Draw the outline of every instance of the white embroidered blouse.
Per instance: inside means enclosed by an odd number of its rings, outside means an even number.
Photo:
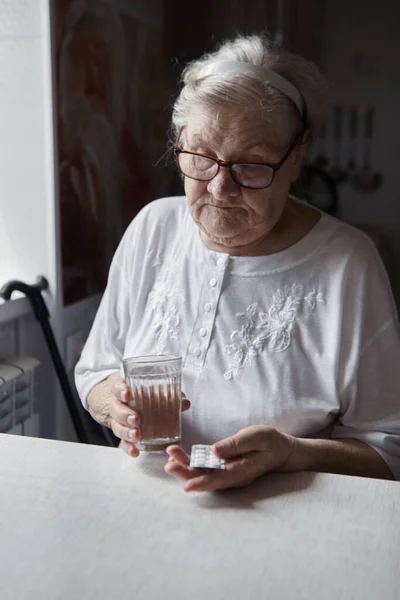
[[[292,247],[273,255],[257,257],[235,257],[208,250],[200,239],[199,232],[189,213],[185,196],[158,200],[146,206],[127,229],[111,265],[108,284],[86,345],[76,369],[76,385],[84,406],[92,387],[120,368],[122,357],[152,354],[170,354],[183,356],[182,388],[192,403],[191,409],[183,414],[183,445],[187,450],[192,443],[213,443],[251,424],[266,424],[298,437],[358,439],[373,446],[387,462],[396,477],[400,479],[400,337],[396,311],[385,271],[373,244],[364,234],[324,214],[310,233]]]

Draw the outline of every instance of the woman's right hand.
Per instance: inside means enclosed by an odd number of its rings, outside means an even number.
[[[122,440],[122,448],[129,456],[134,457],[139,456],[140,452],[134,444],[140,440],[141,433],[140,428],[140,417],[128,404],[132,398],[130,391],[125,381],[119,373],[115,373],[108,378],[108,381],[111,385],[111,398],[109,410],[109,426],[112,430],[115,436]],[[190,408],[190,402],[182,392],[182,412]]]
[[[115,436],[122,440],[122,449],[129,455],[136,458],[140,453],[134,443],[140,440],[140,419],[138,414],[127,405],[131,398],[130,391],[125,381],[118,372],[108,378],[111,384],[111,389],[110,414],[109,425]]]

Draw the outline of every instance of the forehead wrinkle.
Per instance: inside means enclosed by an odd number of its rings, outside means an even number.
[[[265,115],[258,120],[254,112],[248,113],[233,111],[218,111],[212,114],[207,111],[196,111],[189,120],[188,127],[190,134],[190,143],[206,147],[211,150],[217,151],[226,146],[240,154],[250,150],[261,149],[274,155],[284,152],[287,144],[286,136],[282,136],[281,129],[276,118],[266,120]]]
[[[229,125],[225,126],[204,123],[190,135],[191,141],[197,143],[199,142],[208,144],[212,146],[223,144],[226,140],[239,141],[243,140],[243,146],[247,148],[258,146],[265,146],[265,138],[260,135],[260,128],[251,125],[247,128]],[[256,131],[256,137],[254,134]]]
[[[197,145],[200,147],[209,148],[213,150],[219,149],[226,141],[226,137],[223,132],[213,131],[214,132],[205,131],[204,136],[199,132],[195,132],[190,138],[191,146],[195,147]],[[235,147],[235,150],[241,153],[250,152],[274,152],[280,150],[279,146],[271,141],[261,137],[258,132],[257,137],[249,140],[247,137],[248,144],[245,142]],[[233,132],[230,132],[230,139],[234,140],[238,138]],[[232,145],[228,143],[228,147]]]
[[[223,111],[219,110],[214,113],[203,111],[198,112],[193,115],[195,123],[194,134],[196,134],[196,139],[201,139],[204,141],[208,141],[210,137],[218,143],[222,142],[227,136],[234,138],[246,137],[250,132],[250,136],[255,131],[259,131],[261,127],[265,126],[265,121],[261,118],[258,123],[253,114],[250,116],[242,111],[239,114],[235,111]]]

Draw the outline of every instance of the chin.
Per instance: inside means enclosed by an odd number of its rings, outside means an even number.
[[[202,231],[212,238],[218,238],[226,240],[230,238],[244,237],[246,234],[244,228],[246,225],[246,220],[243,214],[239,214],[239,210],[217,210],[213,208],[210,210],[205,206],[196,220]]]
[[[207,240],[213,243],[227,248],[240,246],[246,242],[246,233],[239,230],[236,231],[231,228],[212,227],[208,226],[202,222],[196,222],[201,232],[204,241]]]
[[[202,232],[206,234],[210,239],[224,241],[224,243],[228,243],[230,239],[234,240],[241,237],[245,237],[245,232],[243,232],[243,227],[232,227],[232,225],[228,223],[207,223],[202,220],[197,223]]]

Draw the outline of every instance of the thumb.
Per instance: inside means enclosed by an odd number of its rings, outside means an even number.
[[[128,403],[131,399],[131,395],[128,386],[124,380],[121,379],[114,382],[111,389],[111,394],[119,400],[124,403]]]
[[[248,427],[229,437],[216,443],[212,447],[212,452],[219,458],[224,459],[233,458],[260,449],[261,443],[260,436],[260,432],[257,427]]]

